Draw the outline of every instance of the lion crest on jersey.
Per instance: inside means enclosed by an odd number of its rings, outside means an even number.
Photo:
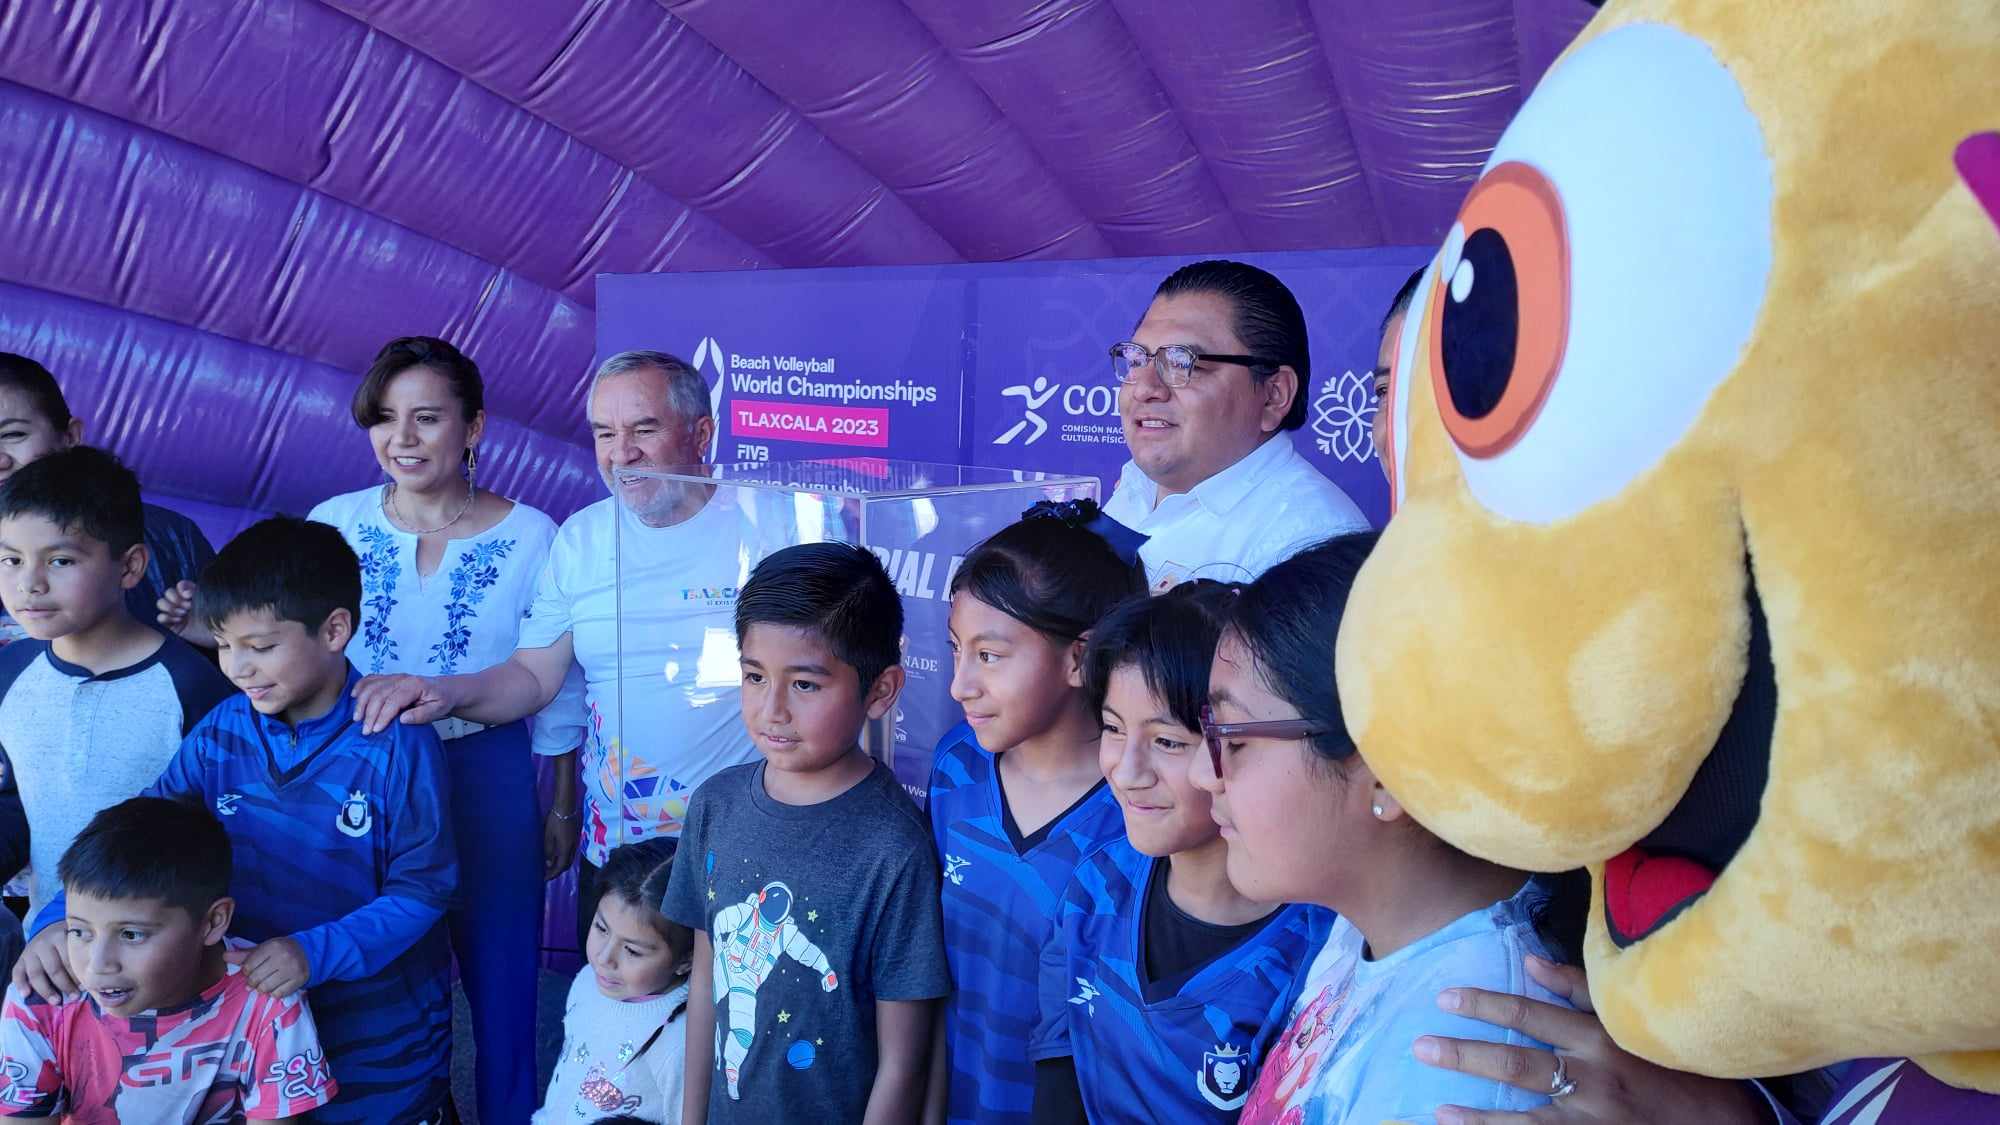
[[[1218,1109],[1237,1110],[1245,1103],[1251,1086],[1251,1061],[1247,1052],[1233,1045],[1218,1045],[1212,1050],[1204,1052],[1201,1066],[1197,1072],[1197,1087],[1203,1098]]]

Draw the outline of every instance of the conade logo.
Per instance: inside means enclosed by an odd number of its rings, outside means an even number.
[[[992,440],[992,444],[1001,445],[1015,444],[1032,445],[1046,435],[1050,427],[1040,411],[1057,407],[1072,417],[1106,418],[1117,415],[1117,389],[1104,385],[1064,384],[1052,382],[1039,375],[1032,382],[1001,388],[1002,397],[1022,399],[1022,417]]]

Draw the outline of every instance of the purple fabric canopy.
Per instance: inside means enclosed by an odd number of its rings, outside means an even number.
[[[579,396],[592,364],[596,273],[1208,253],[1434,242],[1520,98],[1592,11],[1582,0],[797,0],[178,0],[171,4],[44,0],[0,6],[0,346],[34,355],[59,374],[93,438],[131,459],[153,493],[202,517],[219,539],[259,511],[294,510],[377,477],[344,407],[361,369],[386,338],[416,332],[453,338],[482,364],[491,385],[485,480],[559,518],[599,493],[585,446]]]

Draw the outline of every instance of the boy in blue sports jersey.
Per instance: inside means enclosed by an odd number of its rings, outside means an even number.
[[[1227,879],[1227,847],[1211,814],[1210,799],[1189,777],[1194,756],[1208,752],[1201,732],[1209,670],[1233,587],[1206,581],[1184,582],[1162,596],[1125,602],[1096,625],[1084,658],[1085,685],[1102,713],[1101,768],[1124,813],[1127,835],[1086,856],[1063,895],[1052,935],[1041,956],[1040,1021],[1030,1052],[1036,1060],[1035,1122],[1233,1122],[1247,1098],[1269,1034],[1280,1025],[1292,985],[1333,926],[1332,913],[1310,906],[1274,906],[1247,900]]]
[[[935,1001],[949,991],[938,903],[938,867],[921,814],[890,771],[858,746],[863,724],[888,712],[902,687],[900,598],[880,562],[865,548],[819,542],[791,547],[763,559],[741,591],[736,608],[744,723],[765,760],[722,770],[694,792],[661,913],[696,934],[687,1017],[687,1070],[682,1117],[684,1124],[799,1121],[914,1123],[921,1112]]]
[[[203,573],[195,613],[215,634],[223,670],[243,693],[218,706],[190,734],[147,795],[195,797],[216,813],[229,833],[236,860],[230,891],[237,904],[233,932],[258,944],[240,959],[246,982],[258,992],[281,998],[305,987],[339,1093],[312,1118],[331,1125],[410,1125],[443,1121],[448,1111],[450,1016],[447,949],[440,921],[458,882],[441,746],[430,727],[397,723],[374,735],[362,735],[347,698],[359,675],[343,655],[361,606],[360,563],[336,528],[280,516],[255,524],[226,546]],[[39,927],[64,916],[60,899],[36,921]]]

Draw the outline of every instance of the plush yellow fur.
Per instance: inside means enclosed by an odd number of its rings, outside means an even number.
[[[1629,22],[1663,22],[1703,40],[1734,77],[1764,133],[1774,185],[1772,269],[1762,311],[1738,366],[1708,400],[1692,432],[1619,494],[1553,526],[1531,526],[1492,515],[1469,492],[1433,395],[1425,340],[1412,373],[1404,499],[1357,584],[1339,642],[1338,678],[1351,729],[1367,762],[1419,821],[1459,847],[1497,862],[1546,871],[1588,864],[1600,881],[1587,949],[1593,996],[1619,1043],[1664,1065],[1721,1076],[1776,1075],[1861,1056],[1912,1056],[1945,1081],[2000,1092],[2000,235],[1957,178],[1950,159],[1961,137],[2000,125],[2000,17],[1991,0],[1828,0],[1800,6],[1721,0],[1639,0],[1608,5],[1578,44]],[[1617,951],[1603,931],[1601,865],[1652,830],[1678,801],[1724,722],[1744,671],[1746,557],[1767,611],[1780,701],[1757,831],[1701,901],[1639,944]]]

